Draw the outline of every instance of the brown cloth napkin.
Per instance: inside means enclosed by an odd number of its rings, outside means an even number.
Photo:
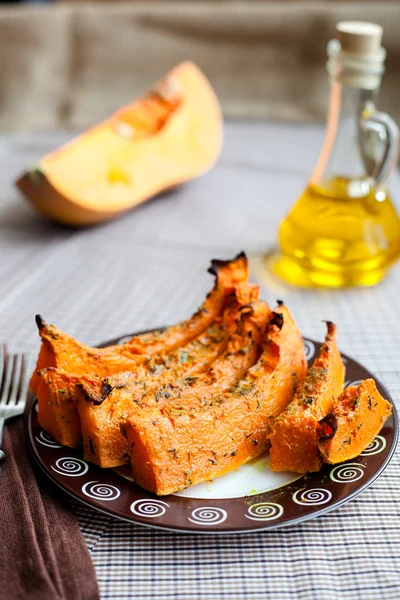
[[[45,481],[39,488],[26,446],[22,418],[6,426],[3,448],[8,455],[1,467],[0,482],[0,600],[99,600],[99,595],[94,568],[74,513],[68,509],[67,504],[60,491],[56,489],[51,494]]]

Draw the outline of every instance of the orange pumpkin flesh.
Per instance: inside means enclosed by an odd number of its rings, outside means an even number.
[[[75,226],[91,225],[114,217],[165,190],[196,177],[210,169],[218,158],[222,142],[222,121],[219,103],[207,79],[193,63],[185,62],[172,69],[159,84],[144,97],[131,105],[121,109],[107,120],[43,158],[38,168],[23,175],[17,182],[17,186],[42,214],[60,222]]]
[[[60,370],[56,369],[50,367],[41,371],[40,379],[37,392],[38,404],[38,420],[40,425],[59,443],[65,446],[76,448],[80,445],[81,437],[81,428],[77,410],[74,390],[78,379]]]
[[[78,398],[78,408],[82,427],[84,450],[84,458],[103,467],[114,467],[129,462],[129,448],[127,440],[120,432],[120,422],[145,406],[155,406],[160,409],[164,406],[186,406],[196,404],[201,398],[201,404],[213,396],[229,389],[257,359],[262,336],[271,312],[264,302],[256,302],[236,311],[236,317],[230,325],[226,323],[226,331],[231,330],[224,356],[216,359],[205,373],[201,375],[203,369],[201,348],[197,348],[197,353],[191,355],[197,363],[176,364],[174,368],[164,372],[164,377],[155,376],[153,382],[150,376],[138,381],[133,377],[125,387],[115,386],[112,379],[106,380],[112,388],[107,398],[101,399],[104,379],[99,381],[97,391],[83,382]],[[204,341],[199,340],[200,347]]]
[[[318,432],[319,441],[318,446],[325,463],[334,464],[355,458],[371,443],[382,428],[385,422],[392,413],[392,405],[381,396],[376,387],[374,380],[368,379],[363,381],[359,386],[346,388],[336,401],[333,411],[320,422]]]
[[[31,392],[36,393],[41,380],[38,371],[48,367],[54,367],[74,375],[82,375],[91,374],[103,377],[124,371],[133,371],[152,355],[181,347],[199,335],[221,315],[231,294],[241,295],[245,301],[259,292],[257,286],[247,283],[248,273],[248,262],[245,255],[242,253],[230,261],[213,260],[209,272],[216,277],[215,285],[198,311],[190,318],[178,324],[157,332],[134,337],[123,345],[110,346],[102,349],[87,346],[60,331],[52,325],[48,325],[38,317],[37,322],[42,342],[36,367],[32,375],[30,386]]]
[[[166,403],[162,408],[145,406],[122,424],[131,452],[133,480],[142,487],[159,495],[166,495],[180,490],[192,484],[211,479],[234,469],[262,453],[269,445],[268,437],[272,420],[283,410],[292,399],[297,383],[303,380],[306,370],[306,362],[302,337],[285,306],[279,306],[279,315],[274,315],[264,337],[264,349],[258,361],[228,390],[215,394],[204,403],[202,394],[188,400],[184,394],[178,403]]]
[[[40,381],[37,392],[38,404],[38,422],[56,441],[64,446],[76,448],[81,445],[82,437],[81,424],[78,411],[77,402],[76,385],[84,383],[89,387],[97,379],[90,375],[77,377],[59,369],[49,367],[40,371]],[[120,373],[113,377],[114,385],[124,385],[130,373]],[[103,387],[100,393],[105,394]]]
[[[312,367],[308,372],[303,385],[299,387],[293,400],[287,408],[275,421],[270,437],[271,444],[270,455],[270,466],[273,471],[291,471],[302,473],[317,471],[322,467],[322,460],[318,448],[318,437],[317,432],[318,422],[332,410],[336,398],[342,392],[345,372],[341,357],[336,344],[336,326],[328,322],[328,332],[320,352]]]

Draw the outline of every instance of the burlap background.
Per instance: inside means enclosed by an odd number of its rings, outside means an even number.
[[[384,26],[384,44],[388,51],[387,71],[381,97],[381,107],[400,119],[400,78],[398,68],[400,64],[400,2],[271,1],[153,1],[94,3],[79,2],[41,6],[0,7],[0,130],[63,127],[81,128],[94,123],[139,94],[177,62],[189,58],[198,63],[210,78],[220,98],[226,115],[236,117],[267,117],[297,120],[320,120],[325,116],[328,88],[325,66],[327,41],[334,35],[335,22],[344,19],[360,19],[378,22]]]

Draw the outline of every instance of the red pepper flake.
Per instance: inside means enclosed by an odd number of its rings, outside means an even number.
[[[331,439],[335,435],[337,428],[337,423],[335,415],[333,413],[329,413],[326,417],[319,422],[318,435],[319,440],[324,440]]]

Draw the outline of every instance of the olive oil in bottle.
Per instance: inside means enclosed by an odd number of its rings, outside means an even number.
[[[275,273],[285,280],[296,285],[333,287],[374,285],[380,281],[400,255],[400,220],[384,184],[398,157],[398,128],[389,115],[376,111],[375,101],[383,70],[385,51],[380,45],[382,29],[375,24],[347,22],[337,24],[338,39],[330,41],[328,68],[332,81],[331,98],[325,142],[309,184],[281,225],[279,232],[280,255],[272,262]]]

